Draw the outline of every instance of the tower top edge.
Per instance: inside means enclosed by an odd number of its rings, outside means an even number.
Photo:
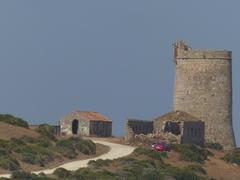
[[[181,59],[218,59],[231,60],[232,58],[232,52],[227,50],[203,50],[193,49],[186,44],[185,42],[181,41],[180,41],[173,44],[174,55],[174,60]]]

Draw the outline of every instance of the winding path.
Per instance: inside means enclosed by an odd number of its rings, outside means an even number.
[[[66,163],[62,165],[51,169],[47,169],[39,171],[35,171],[31,173],[39,174],[40,173],[51,174],[58,168],[64,168],[68,170],[74,171],[80,168],[86,167],[88,166],[88,162],[92,160],[103,159],[109,159],[111,160],[126,156],[130,154],[134,151],[135,148],[131,146],[121,145],[122,144],[113,143],[101,140],[93,140],[94,143],[97,143],[109,146],[110,150],[110,151],[97,157],[84,160],[80,160],[67,163]],[[12,175],[8,174],[2,174],[0,177],[6,177],[8,178]]]

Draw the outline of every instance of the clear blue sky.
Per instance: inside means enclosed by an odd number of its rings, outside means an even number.
[[[167,112],[171,111],[175,65],[172,61],[172,43],[178,40],[185,40],[192,48],[215,49],[227,49],[233,51],[233,67],[234,113],[233,122],[238,144],[240,144],[239,95],[240,89],[239,74],[240,62],[240,48],[239,44],[240,20],[239,1],[207,0],[198,1],[188,0],[181,1],[173,0],[162,1],[122,0],[118,1],[110,0],[43,0],[39,1],[25,0],[0,1],[0,88],[0,112],[13,114],[21,117],[35,124],[44,122],[56,124],[60,117],[71,111],[82,110],[98,111],[110,117],[113,121],[113,135],[123,135],[123,125],[126,118],[150,119]]]

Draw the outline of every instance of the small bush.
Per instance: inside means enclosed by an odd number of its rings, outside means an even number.
[[[52,178],[47,177],[43,174],[40,174],[38,175],[23,171],[14,171],[12,174],[11,178],[15,180],[57,180]]]
[[[63,179],[66,178],[70,177],[71,176],[71,172],[63,168],[59,168],[57,169],[53,172],[53,176],[54,175],[58,178],[62,178],[60,179],[64,178]]]
[[[32,164],[33,165],[38,163],[39,161],[39,157],[37,156],[38,155],[32,152],[22,152],[21,155],[21,159],[24,163],[25,162],[29,164]]]
[[[14,171],[13,173],[12,171],[12,176],[11,177],[15,179],[21,179],[28,180],[33,179],[33,175],[35,177],[37,176],[30,173],[23,171]]]
[[[175,144],[177,145],[173,145],[172,148],[173,150],[180,153],[180,158],[183,160],[187,161],[203,163],[207,158],[208,156],[208,151],[205,149],[195,145],[191,144]]]
[[[64,140],[59,140],[56,144],[58,151],[64,156],[70,159],[71,159],[75,158],[77,154],[75,150],[75,148],[71,140],[67,139],[62,139]]]
[[[28,128],[28,124],[27,121],[24,120],[20,118],[18,118],[14,116],[7,114],[1,114],[0,117],[0,122],[2,122],[10,124],[17,126]]]
[[[18,161],[13,157],[6,155],[8,156],[4,156],[0,158],[0,167],[4,169],[12,171],[17,170],[21,169],[20,168],[20,165]]]
[[[36,139],[30,136],[25,135],[20,138],[19,139],[25,143],[34,143]]]
[[[207,142],[206,144],[205,142],[205,147],[216,150],[220,150],[218,151],[223,150],[223,146],[219,143]]]
[[[39,125],[39,126],[37,130],[37,132],[38,132],[43,136],[55,141],[56,141],[56,138],[54,134],[54,128],[50,125],[46,124],[43,124]]]
[[[89,161],[88,165],[95,167],[100,167],[107,166],[113,161],[108,159],[107,160],[97,159],[99,160],[94,161],[96,160]]]
[[[47,137],[40,137],[35,140],[35,144],[42,147],[47,148],[52,146],[52,141]]]
[[[240,148],[236,148],[238,149],[233,150],[225,155],[222,159],[227,162],[230,163],[237,163],[235,164],[240,165]]]
[[[163,157],[167,157],[167,153],[165,152],[158,152],[154,150],[149,149],[141,147],[140,147],[136,149],[135,148],[134,152],[139,154],[143,154],[148,156],[154,159],[161,159]]]
[[[0,157],[5,156],[11,153],[10,152],[10,151],[6,149],[2,148],[0,148]]]
[[[193,165],[189,165],[184,168],[184,170],[191,171],[195,173],[199,173],[206,174],[206,170],[200,165],[196,164],[191,164]]]
[[[90,155],[91,153],[90,148],[86,145],[85,144],[80,142],[81,143],[76,144],[76,148],[78,151],[83,153],[84,154]]]
[[[172,166],[167,164],[164,164],[160,167],[158,167],[159,171],[159,173],[164,174],[166,176],[168,176],[176,178],[178,180],[203,180],[203,178],[198,176],[191,170],[185,169],[181,169],[177,167]]]
[[[83,140],[82,143],[86,145],[89,149],[90,154],[96,154],[96,144],[90,140]]]
[[[83,169],[80,169],[74,172],[73,173],[72,177],[69,179],[84,180],[120,180],[120,178],[117,178],[117,175],[109,171],[103,170],[94,171],[94,170],[87,168]]]

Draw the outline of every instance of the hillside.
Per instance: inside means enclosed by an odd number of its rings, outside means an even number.
[[[108,151],[108,147],[94,143],[90,140],[85,140],[78,137],[63,138],[54,136],[53,127],[49,125],[45,124],[39,125],[37,129],[33,130],[27,128],[28,124],[26,122],[27,127],[21,126],[22,119],[12,118],[14,116],[8,116],[11,117],[10,121],[3,118],[4,122],[0,122],[0,174],[7,173],[11,171],[22,170],[29,171],[38,170],[51,167],[55,167],[65,163],[71,161],[93,157],[100,155]]]
[[[39,134],[35,131],[31,130],[27,128],[17,126],[9,124],[2,122],[0,122],[0,139],[8,140],[12,138],[19,138],[25,135],[25,136],[29,136],[34,138],[39,137]]]
[[[139,180],[236,180],[240,179],[240,149],[235,149],[235,156],[228,156],[232,162],[233,159],[237,163],[227,163],[221,158],[232,153],[217,150],[210,148],[202,148],[189,144],[185,145],[173,145],[171,152],[157,152],[147,147],[142,146],[135,149],[133,153],[125,157],[111,160],[107,159],[104,160],[100,159],[88,162],[89,167],[79,169],[75,171],[72,171],[61,168],[55,170],[52,175],[46,175],[42,174],[38,175],[33,174],[22,171],[13,172],[11,179],[18,180],[26,178],[30,180],[37,180],[41,179],[48,180],[59,180],[63,179],[68,180],[78,179],[89,180]]]

